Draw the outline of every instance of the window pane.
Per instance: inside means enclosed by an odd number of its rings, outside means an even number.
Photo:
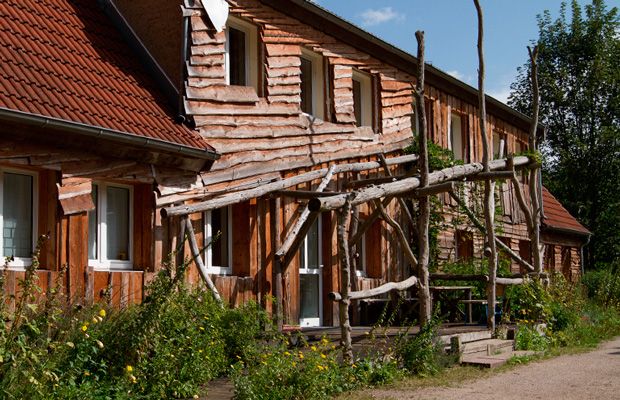
[[[319,268],[320,263],[319,256],[319,225],[318,220],[314,222],[307,235],[308,261],[307,268],[312,269]]]
[[[313,107],[312,66],[312,62],[304,58],[301,58],[301,110],[308,114],[313,114]]]
[[[229,33],[228,39],[229,41],[229,81],[231,85],[235,85],[246,86],[246,33],[231,27],[228,27]]]
[[[356,121],[356,126],[362,126],[362,101],[361,84],[358,80],[353,80],[353,91],[354,109],[354,113]]]
[[[301,303],[300,318],[319,318],[320,314],[319,313],[319,274],[300,274]]]
[[[31,257],[32,253],[33,233],[33,222],[32,218],[33,202],[33,177],[28,175],[15,174],[11,173],[4,173],[3,186],[3,254],[4,256],[25,257]]]
[[[112,260],[129,260],[129,224],[129,189],[108,186],[106,191],[107,201],[106,220],[107,232],[106,236],[107,250],[107,259]]]
[[[222,208],[222,209],[211,210],[211,232],[212,238],[217,238],[216,241],[211,244],[212,248],[211,250],[212,258],[211,266],[218,267],[229,267],[228,252],[228,240],[229,236],[228,229],[228,208]]]
[[[95,208],[94,210],[88,212],[88,258],[92,260],[98,259],[97,244],[98,246],[98,213],[99,209],[98,198],[98,185],[92,184],[92,197]]]

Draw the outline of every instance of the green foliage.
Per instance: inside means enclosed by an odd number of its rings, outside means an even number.
[[[430,322],[423,326],[418,334],[412,336],[408,336],[400,345],[397,351],[399,357],[405,369],[413,374],[421,376],[427,376],[437,374],[446,363],[443,359],[443,345],[436,341],[439,326],[441,325],[441,320],[435,316]]]
[[[541,333],[532,325],[519,325],[515,339],[515,349],[520,350],[543,351],[547,350],[551,342],[545,333]]]
[[[605,307],[615,308],[620,311],[620,261],[617,261],[614,265],[610,265],[597,271],[592,271],[588,272],[583,276],[581,281],[587,292],[588,297],[592,299],[599,304]]]
[[[428,146],[429,172],[463,164],[463,160],[456,160],[452,151],[429,141]],[[414,140],[404,151],[408,154],[420,154],[419,147],[419,140]]]
[[[549,10],[538,16],[539,37],[536,43],[539,47],[538,61],[540,94],[540,122],[547,127],[547,139],[542,148],[546,156],[543,170],[545,184],[567,209],[594,232],[590,246],[591,252],[588,257],[590,268],[601,262],[612,262],[620,253],[620,192],[617,178],[620,174],[620,78],[618,63],[620,57],[620,17],[617,7],[609,8],[603,0],[595,0],[584,6],[575,0],[562,4],[558,18],[553,20]],[[532,92],[529,76],[530,62],[520,68],[517,80],[512,86],[509,104],[527,115],[532,115]]]

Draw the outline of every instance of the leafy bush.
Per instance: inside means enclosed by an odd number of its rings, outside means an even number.
[[[538,331],[534,325],[525,325],[525,324],[518,327],[515,339],[515,349],[520,350],[545,351],[549,348],[551,341],[547,335]]]
[[[607,307],[613,307],[620,310],[620,260],[614,264],[605,266],[597,271],[592,271],[585,273],[581,280],[587,292],[588,297],[600,304]]]
[[[426,376],[435,374],[441,370],[445,363],[443,360],[444,356],[443,345],[436,341],[439,326],[442,324],[438,317],[434,317],[431,321],[421,328],[420,332],[416,335],[406,337],[398,349],[398,355],[405,369],[413,374],[421,376]]]

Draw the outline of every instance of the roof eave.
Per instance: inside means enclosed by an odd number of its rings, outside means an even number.
[[[197,159],[205,161],[199,171],[195,172],[201,172],[209,168],[213,161],[219,159],[220,155],[212,149],[208,148],[203,149],[186,145],[169,142],[159,139],[142,136],[131,133],[119,131],[101,127],[89,125],[82,123],[29,113],[0,107],[0,120],[8,122],[20,123],[34,127],[48,129],[56,129],[79,135],[97,139],[102,139],[121,144],[125,144],[139,147],[148,150]]]

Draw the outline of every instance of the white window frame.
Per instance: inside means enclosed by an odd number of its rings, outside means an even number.
[[[227,250],[228,266],[217,266],[213,265],[213,248],[210,244],[214,235],[218,232],[213,232],[212,227],[211,218],[212,214],[211,210],[204,212],[203,216],[204,224],[204,241],[205,251],[204,262],[208,273],[219,275],[231,275],[232,273],[233,254],[232,249],[232,231],[233,227],[232,220],[232,206],[226,206],[227,212]]]
[[[300,325],[303,327],[309,327],[320,326],[323,322],[323,301],[322,297],[323,289],[323,282],[322,271],[323,267],[322,260],[323,262],[322,243],[322,221],[320,217],[316,221],[318,233],[317,237],[318,247],[318,254],[317,254],[319,265],[315,268],[309,268],[308,263],[309,258],[308,249],[308,245],[307,234],[304,238],[300,250],[303,254],[304,263],[299,263],[299,274],[317,275],[319,283],[318,292],[319,292],[318,301],[318,308],[319,314],[318,318],[300,318]],[[301,289],[299,299],[301,303]]]
[[[0,248],[0,252],[2,255],[1,265],[4,265],[5,257],[6,257],[3,252],[4,228],[4,222],[3,209],[4,205],[3,201],[4,191],[4,173],[9,173],[30,176],[32,177],[32,233],[32,249],[34,252],[38,237],[38,195],[38,173],[34,171],[25,170],[10,168],[0,167]],[[22,270],[32,265],[32,257],[14,257],[14,260],[8,263],[9,269],[15,269]]]
[[[352,79],[360,83],[361,112],[361,127],[373,127],[373,92],[372,77],[368,74],[353,68],[352,75]]]
[[[492,134],[492,143],[493,159],[500,159],[505,157],[507,153],[506,139],[506,135],[500,131],[494,130]],[[499,140],[497,154],[495,151],[496,136]]]
[[[246,85],[244,86],[253,87],[258,93],[258,30],[256,26],[244,20],[231,16],[229,16],[226,24],[225,63],[225,74],[226,84],[230,86],[230,72],[229,27],[231,27],[244,33],[245,35],[245,47]]]
[[[302,48],[301,58],[311,62],[312,68],[312,75],[311,79],[312,91],[312,114],[307,114],[324,121],[325,115],[325,95],[324,84],[325,80],[324,73],[324,61],[322,55],[309,50],[305,48]]]
[[[130,185],[102,182],[97,181],[92,183],[94,191],[94,185],[97,185],[97,202],[96,206],[97,216],[97,250],[98,259],[88,259],[89,266],[91,266],[96,270],[129,270],[133,269],[133,262],[134,240],[133,234],[134,216],[134,188]],[[129,228],[128,236],[129,240],[128,247],[128,260],[116,260],[107,258],[107,220],[104,218],[107,212],[107,187],[123,188],[129,190],[129,204],[128,209],[129,213],[128,230]]]
[[[357,277],[364,278],[367,276],[367,261],[366,256],[367,252],[366,239],[366,232],[364,232],[361,237],[356,248],[357,258],[357,266],[361,266],[361,270],[356,268],[355,273]],[[362,225],[365,220],[360,217],[358,225]]]

